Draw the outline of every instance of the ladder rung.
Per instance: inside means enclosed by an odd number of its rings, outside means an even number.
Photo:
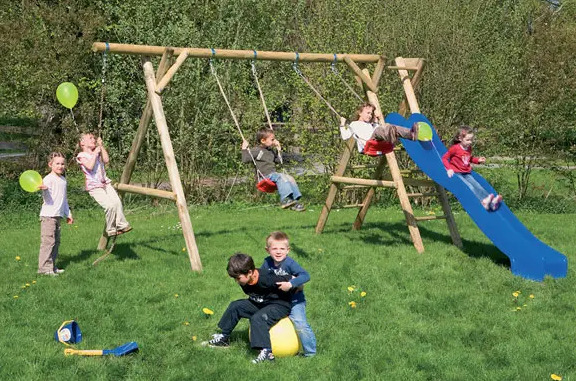
[[[415,220],[418,221],[439,220],[437,219],[446,219],[446,217],[445,215],[442,215],[438,216],[425,216],[415,217]]]
[[[366,179],[355,178],[339,176],[332,176],[330,180],[334,183],[340,183],[360,185],[368,186],[381,187],[387,187],[396,188],[395,184],[393,181]]]
[[[439,196],[440,194],[436,192],[433,192],[429,193],[407,193],[407,196],[410,197],[428,197]]]
[[[371,186],[365,185],[346,185],[348,186],[344,186],[340,189],[344,190],[353,189],[364,189],[369,187]]]
[[[345,205],[341,207],[343,208],[353,208],[362,207],[365,205],[363,204],[348,204],[350,205]]]

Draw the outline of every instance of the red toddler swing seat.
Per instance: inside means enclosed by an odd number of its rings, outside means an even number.
[[[277,188],[276,183],[275,183],[271,180],[268,178],[264,178],[258,182],[256,187],[259,191],[267,193],[272,193],[276,192]]]
[[[394,147],[393,143],[381,140],[371,139],[366,142],[364,149],[362,153],[369,156],[380,156],[384,155],[393,151]]]

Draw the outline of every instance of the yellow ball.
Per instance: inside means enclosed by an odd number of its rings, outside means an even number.
[[[270,336],[273,355],[279,357],[287,357],[296,355],[298,353],[300,346],[299,338],[290,319],[287,317],[282,319],[272,327],[270,329]]]

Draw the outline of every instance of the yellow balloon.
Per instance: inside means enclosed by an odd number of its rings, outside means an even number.
[[[23,190],[33,193],[39,190],[38,188],[42,183],[42,179],[41,175],[37,172],[33,170],[27,170],[20,175],[19,179],[19,183]]]
[[[67,108],[72,109],[76,105],[78,98],[78,91],[76,87],[73,83],[69,82],[64,82],[59,85],[56,91],[56,96],[58,100],[61,104]]]
[[[432,140],[433,133],[431,127],[428,123],[424,122],[419,122],[417,123],[419,128],[418,133],[418,140],[423,141],[428,141]]]

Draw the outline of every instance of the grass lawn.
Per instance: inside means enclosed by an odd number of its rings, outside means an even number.
[[[75,225],[63,226],[59,265],[67,271],[57,278],[36,276],[39,235],[37,212],[3,212],[0,224],[0,265],[4,269],[0,284],[1,295],[0,380],[48,380],[73,379],[118,380],[299,379],[306,380],[550,380],[551,374],[563,375],[564,380],[575,380],[576,284],[572,263],[576,239],[573,215],[523,214],[517,215],[536,236],[569,257],[568,277],[536,283],[510,274],[504,257],[481,233],[463,211],[455,215],[466,248],[463,252],[452,246],[444,220],[420,223],[426,253],[419,255],[412,246],[400,209],[371,209],[362,231],[351,231],[355,210],[333,211],[322,235],[313,233],[320,207],[313,207],[301,214],[264,205],[192,207],[190,211],[204,270],[201,274],[191,271],[175,207],[133,208],[126,214],[135,231],[118,238],[115,253],[95,266],[91,263],[102,254],[94,250],[104,221],[101,209],[77,211]],[[248,347],[248,324],[244,320],[233,334],[231,349],[204,348],[199,343],[215,332],[216,324],[230,301],[245,297],[225,269],[228,257],[237,250],[253,255],[258,266],[265,256],[264,239],[271,230],[285,230],[291,238],[292,255],[313,277],[307,286],[308,318],[318,338],[318,355],[313,358],[284,358],[272,364],[253,365],[249,362],[257,353]],[[124,357],[64,357],[64,346],[53,339],[54,332],[64,320],[76,319],[84,335],[78,349],[110,349],[129,341],[137,341],[141,352]],[[211,318],[202,313],[203,306],[216,312]]]

